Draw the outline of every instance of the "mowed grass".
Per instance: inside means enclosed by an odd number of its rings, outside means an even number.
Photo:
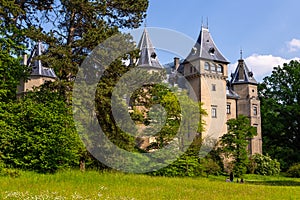
[[[152,199],[165,199],[169,200],[178,199],[182,200],[203,199],[225,200],[228,199],[250,200],[259,199],[300,199],[300,179],[291,179],[279,177],[246,176],[246,183],[242,184],[225,182],[225,177],[197,178],[177,178],[155,177],[144,175],[140,175],[117,173],[101,173],[94,171],[88,171],[83,173],[79,171],[67,171],[57,173],[53,175],[46,175],[29,172],[23,172],[19,178],[0,177],[0,199],[85,199],[112,199],[123,200],[139,199],[143,200]]]

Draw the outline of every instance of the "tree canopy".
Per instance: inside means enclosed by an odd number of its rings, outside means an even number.
[[[262,124],[263,146],[263,151],[267,153],[272,157],[277,159],[280,162],[283,169],[287,169],[291,164],[300,162],[300,154],[299,150],[300,138],[300,63],[297,61],[291,61],[290,63],[286,63],[280,66],[274,68],[271,75],[264,78],[263,82],[259,87],[261,102]]]
[[[105,1],[81,0],[44,0],[22,1],[2,0],[0,4],[0,106],[0,158],[9,166],[45,172],[53,172],[62,167],[67,167],[77,165],[79,161],[79,157],[85,155],[75,129],[70,106],[74,79],[79,67],[90,52],[99,44],[120,31],[119,29],[127,29],[139,27],[146,15],[145,13],[148,6],[148,0],[109,0]],[[33,46],[39,41],[43,43],[46,51],[43,55],[38,57],[42,62],[43,66],[53,68],[58,77],[57,81],[45,84],[34,92],[27,93],[24,97],[16,98],[16,88],[21,78],[26,80],[31,72],[26,66],[21,64],[23,53],[29,53]],[[119,60],[114,63],[116,70],[122,64]]]
[[[221,150],[229,159],[233,159],[232,163],[233,165],[233,172],[238,176],[240,176],[246,172],[248,160],[248,156],[247,147],[249,143],[249,139],[253,138],[257,133],[256,128],[250,125],[250,120],[245,116],[241,115],[236,118],[237,119],[232,119],[228,120],[227,124],[228,126],[228,132],[225,134],[220,138]]]

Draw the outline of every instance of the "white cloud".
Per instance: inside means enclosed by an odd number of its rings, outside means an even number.
[[[287,42],[287,46],[288,46],[290,52],[295,52],[300,50],[300,40],[298,39],[292,39],[291,41]]]
[[[292,60],[300,60],[300,58],[286,59],[281,57],[277,57],[272,55],[262,55],[254,54],[244,59],[246,64],[250,71],[251,70],[252,70],[254,74],[254,76],[258,82],[261,82],[264,77],[270,75],[274,67],[281,66],[285,63],[289,63],[291,59]],[[229,68],[229,72],[234,72],[235,69],[238,63],[237,62],[235,63],[230,65]]]

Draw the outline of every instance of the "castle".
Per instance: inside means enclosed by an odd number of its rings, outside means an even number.
[[[199,36],[195,44],[187,58],[182,61],[178,58],[174,58],[174,62],[172,66],[176,73],[181,73],[188,81],[197,96],[197,99],[203,103],[203,107],[209,115],[202,117],[206,124],[206,129],[202,136],[207,137],[218,138],[227,132],[227,127],[226,122],[230,119],[235,118],[239,115],[244,115],[249,118],[252,126],[256,127],[257,131],[257,136],[249,139],[248,151],[250,155],[257,153],[262,154],[261,118],[260,113],[260,102],[257,89],[258,83],[255,79],[252,72],[250,71],[242,57],[242,53],[237,65],[235,72],[230,75],[230,80],[228,80],[228,65],[230,62],[225,58],[217,47],[207,27],[202,26]],[[153,45],[149,36],[147,29],[145,28],[139,43],[138,47],[140,51],[140,57],[137,63],[139,67],[146,67],[152,70],[160,70],[162,66],[159,61]]]
[[[218,138],[227,132],[227,127],[226,122],[230,119],[235,118],[239,115],[244,115],[249,117],[252,126],[257,127],[257,135],[253,138],[249,139],[248,151],[250,155],[257,153],[262,153],[262,142],[261,127],[260,104],[257,89],[258,84],[242,57],[238,60],[238,64],[234,73],[228,76],[228,64],[230,63],[222,54],[215,44],[207,27],[202,26],[199,37],[187,58],[180,62],[179,58],[174,58],[174,62],[173,67],[176,73],[181,73],[188,81],[194,90],[199,101],[203,102],[203,107],[209,115],[202,117],[206,123],[206,131],[202,133],[203,137],[211,137]],[[25,59],[25,64],[32,67],[32,72],[28,81],[22,81],[18,87],[18,94],[21,94],[33,88],[43,84],[46,81],[55,81],[56,75],[52,69],[43,67],[40,60],[33,60],[34,57],[42,55],[42,46],[40,41],[33,50],[29,59]],[[145,67],[151,71],[155,71],[163,69],[163,65],[159,61],[153,45],[148,34],[146,27],[139,42],[138,47],[140,51],[140,56],[136,63],[140,67]]]

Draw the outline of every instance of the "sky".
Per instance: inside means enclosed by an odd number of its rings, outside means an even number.
[[[243,52],[243,58],[249,68],[253,70],[255,78],[260,82],[266,76],[271,74],[273,67],[287,63],[292,59],[300,60],[300,0],[287,0],[283,1],[275,0],[226,0],[184,0],[150,0],[149,7],[147,13],[146,26],[150,28],[154,27],[167,29],[185,35],[196,43],[202,24],[206,25],[208,20],[208,24],[209,30],[217,47],[222,53],[231,63],[229,67],[229,73],[234,71],[237,65],[237,61],[240,57],[241,48]],[[160,60],[163,64],[173,60],[173,57],[157,49],[157,53]],[[151,32],[149,31],[154,46],[160,46],[161,40],[151,36]]]

